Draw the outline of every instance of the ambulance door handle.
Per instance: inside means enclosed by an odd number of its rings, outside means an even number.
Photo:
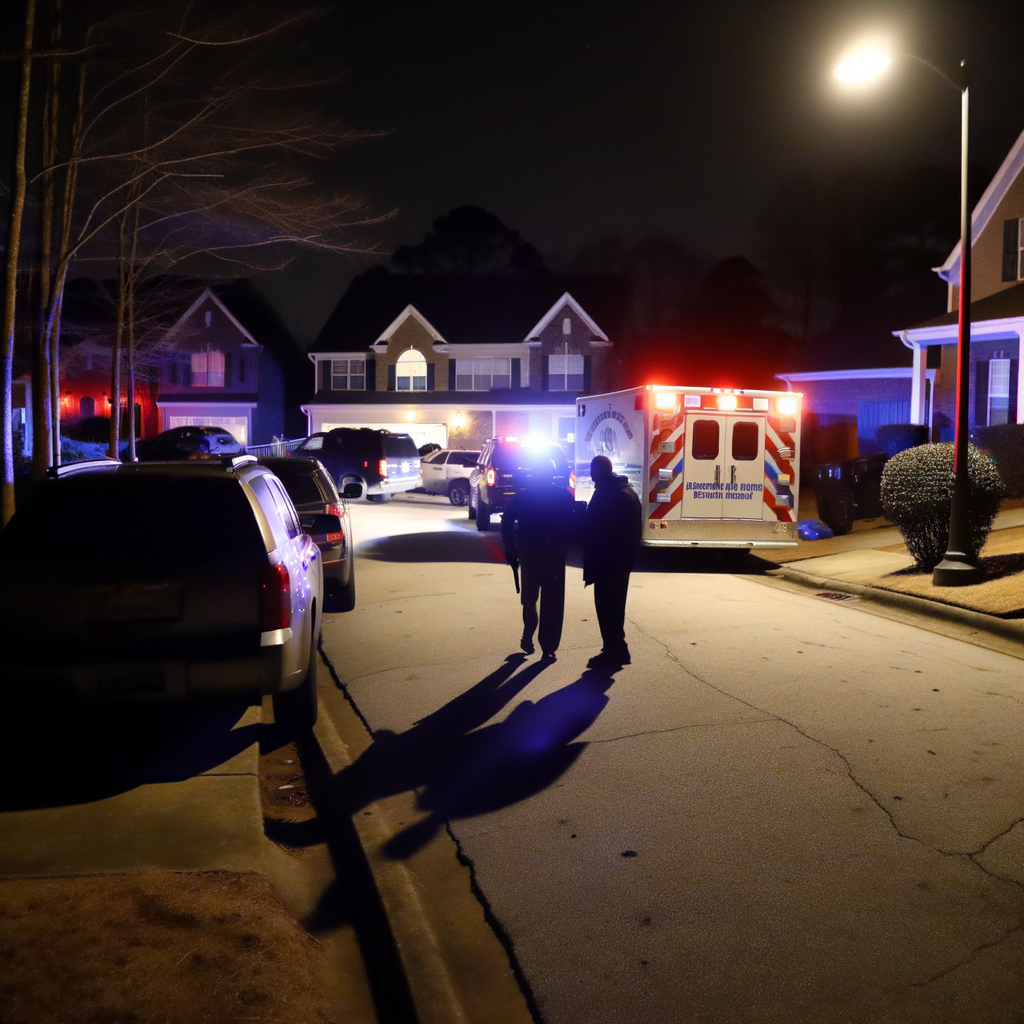
[[[736,483],[736,466],[732,464],[731,469],[731,482],[734,486]]]
[[[721,467],[716,464],[715,469],[715,483],[718,484],[721,482]]]

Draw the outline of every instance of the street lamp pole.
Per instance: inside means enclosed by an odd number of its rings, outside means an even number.
[[[954,474],[947,548],[943,560],[934,568],[932,580],[935,586],[959,586],[978,582],[985,576],[971,553],[970,520],[970,486],[968,452],[968,430],[970,343],[971,257],[972,242],[968,182],[969,177],[968,146],[969,85],[965,63],[961,60],[961,233],[957,379],[955,419]]]
[[[961,93],[961,234],[957,377],[953,485],[947,546],[944,558],[933,570],[932,584],[939,586],[958,586],[980,582],[985,575],[971,552],[970,509],[971,500],[968,456],[970,340],[971,250],[971,220],[969,204],[968,124],[969,104],[969,84],[965,60],[960,62],[960,82],[955,82],[931,63],[913,54],[903,54],[928,67]],[[887,56],[874,50],[864,50],[847,57],[835,70],[835,76],[845,82],[863,82],[880,74],[891,62]]]

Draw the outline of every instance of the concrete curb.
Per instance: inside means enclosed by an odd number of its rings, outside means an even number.
[[[786,566],[767,572],[771,576],[781,577],[809,588],[844,593],[874,601],[898,609],[957,623],[1013,641],[1024,644],[1024,620],[1011,620],[938,601],[883,588],[851,583],[830,578],[822,577]]]

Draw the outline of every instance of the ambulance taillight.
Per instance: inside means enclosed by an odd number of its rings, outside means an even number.
[[[798,402],[796,397],[785,396],[776,399],[776,410],[778,414],[791,416],[797,414]]]

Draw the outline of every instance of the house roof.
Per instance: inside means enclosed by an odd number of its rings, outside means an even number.
[[[995,320],[1000,320],[1024,317],[1024,281],[975,301],[970,304],[970,319],[971,323]],[[959,316],[958,311],[952,311],[915,325],[910,330],[953,325],[958,324]],[[904,332],[896,331],[894,335],[898,337]]]
[[[1010,150],[999,169],[972,212],[971,242],[972,248],[996,211],[997,207],[1016,178],[1024,167],[1024,132],[1022,132]],[[961,244],[959,240],[944,263],[939,267],[933,268],[943,280],[954,285],[960,285],[960,258]]]
[[[630,297],[628,279],[622,275],[569,275],[549,274],[407,275],[390,273],[385,267],[373,268],[354,280],[337,305],[311,349],[312,352],[365,352],[410,305],[451,345],[492,343],[497,344],[521,343],[567,292],[581,309],[586,311],[585,322],[599,327],[596,337],[622,337],[625,329]]]

